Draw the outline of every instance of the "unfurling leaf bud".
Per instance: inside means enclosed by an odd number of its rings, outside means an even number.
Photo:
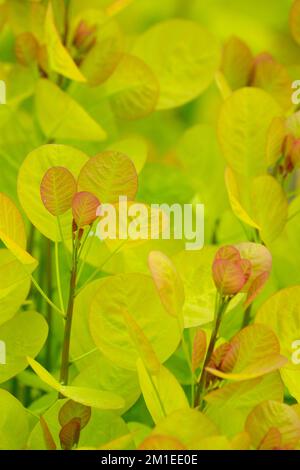
[[[73,41],[73,45],[79,50],[82,52],[88,52],[95,43],[96,42],[96,38],[95,34],[97,30],[97,26],[90,26],[84,21],[80,21],[80,22],[76,30]]]
[[[236,246],[226,246],[219,249],[215,257],[212,268],[215,285],[222,296],[234,296],[239,293],[247,293],[245,307],[248,307],[255,299],[262,289],[269,277],[272,266],[272,258],[270,252],[263,245],[252,243],[242,243]]]

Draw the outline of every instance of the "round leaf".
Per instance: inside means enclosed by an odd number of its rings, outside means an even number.
[[[79,228],[92,224],[97,218],[97,210],[100,205],[100,203],[96,196],[88,192],[78,192],[74,197],[72,203],[72,209],[73,217],[76,223]]]
[[[128,433],[128,429],[123,420],[113,412],[93,409],[90,422],[80,433],[79,447],[83,446],[98,447]],[[59,436],[60,428],[60,424],[58,419],[59,411],[66,401],[67,400],[58,400],[53,406],[49,408],[43,416],[55,441],[55,443],[58,449],[60,448]],[[45,450],[46,448],[45,442],[40,423],[37,423],[32,432],[29,438],[28,447],[31,450]]]
[[[0,389],[0,450],[17,450],[24,449],[25,447],[29,431],[29,424],[27,412],[19,401],[13,396],[5,390]]]
[[[218,125],[218,134],[221,147],[224,156],[228,164],[237,174],[249,177],[253,177],[265,172],[267,168],[267,164],[265,152],[267,137],[267,132],[274,117],[280,116],[281,113],[280,108],[272,97],[262,90],[254,88],[243,88],[233,93],[223,104],[220,115]]]
[[[160,86],[160,95],[157,109],[168,109],[182,105],[195,98],[209,86],[219,65],[220,55],[219,46],[213,35],[194,22],[180,19],[171,19],[154,26],[143,34],[137,41],[134,48],[134,53],[148,64],[158,78]]]
[[[156,78],[151,69],[141,60],[135,56],[125,55],[106,84],[105,95],[109,97],[112,108],[116,116],[121,119],[129,120],[140,119],[151,113],[156,107],[159,94],[159,86]]]
[[[70,171],[63,167],[51,167],[45,174],[42,180],[40,190],[43,203],[47,209],[52,215],[57,216],[64,214],[71,207],[73,198],[76,192],[76,183],[75,179]]]
[[[45,174],[51,167],[62,166],[66,168],[73,174],[76,179],[83,165],[88,161],[88,157],[80,151],[69,146],[52,144],[43,146],[31,152],[25,159],[19,171],[18,184],[18,191],[19,199],[26,214],[35,227],[48,238],[54,241],[60,241],[60,236],[57,218],[51,215],[44,206],[40,196],[40,184]],[[63,234],[65,239],[71,238],[72,214],[70,210],[60,217]]]
[[[15,316],[10,320],[0,326],[0,339],[4,342],[6,351],[6,363],[0,365],[0,383],[5,382],[26,368],[27,364],[26,356],[30,355],[34,357],[39,353],[46,340],[48,332],[48,327],[46,322],[42,316],[34,312],[22,312]]]
[[[123,312],[125,308],[129,312],[152,346],[159,359],[163,362],[174,352],[179,342],[180,334],[178,322],[165,312],[156,293],[153,283],[150,277],[138,274],[125,274],[111,277],[103,281],[91,305],[90,316],[90,331],[97,346],[103,354],[113,362],[126,369],[136,370],[136,361],[139,356],[136,346],[128,331]]]
[[[150,270],[159,295],[162,303],[168,313],[178,319],[181,314],[184,302],[184,287],[178,272],[170,259],[161,252],[156,252],[152,251],[149,255],[148,261]]]
[[[137,174],[134,166],[130,159],[125,155],[117,152],[111,152],[107,151],[100,154],[88,160],[88,161],[82,169],[78,178],[78,187],[79,191],[87,191],[95,195],[103,203],[111,203],[118,202],[120,196],[126,196],[130,200],[134,200],[137,190]]]

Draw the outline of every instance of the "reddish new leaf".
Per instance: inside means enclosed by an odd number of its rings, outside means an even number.
[[[71,450],[78,445],[79,440],[80,436],[80,418],[73,418],[73,419],[66,424],[65,424],[61,430],[59,436],[62,450]]]
[[[281,443],[281,435],[280,431],[276,428],[271,428],[262,440],[259,446],[259,450],[276,450],[280,449]]]
[[[82,404],[75,402],[72,400],[68,400],[61,408],[59,414],[59,424],[63,427],[74,418],[80,419],[80,429],[83,429],[88,423],[91,417],[91,408]]]
[[[241,256],[239,250],[235,247],[231,245],[229,245],[227,246],[221,247],[216,254],[215,259],[217,260],[221,259],[222,260],[228,260],[235,261],[237,262],[241,260]]]
[[[214,261],[213,268],[213,278],[216,286],[219,291],[222,295],[234,295],[240,292],[245,284],[245,278],[243,270],[240,264],[236,262],[229,260],[218,259]]]
[[[92,224],[97,218],[97,210],[100,205],[98,198],[92,194],[88,192],[78,192],[74,197],[72,203],[72,207],[73,217],[76,223],[79,228]]]
[[[245,305],[246,309],[253,302],[262,290],[265,284],[269,278],[269,273],[267,272],[263,272],[265,273],[260,274],[252,283],[249,288]]]
[[[68,169],[63,167],[52,167],[45,173],[40,186],[40,192],[42,201],[47,210],[54,216],[58,216],[63,214],[71,208],[73,198],[76,192],[76,182],[74,177]]]

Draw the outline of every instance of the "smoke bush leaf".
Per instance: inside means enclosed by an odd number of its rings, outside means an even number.
[[[267,145],[266,152],[267,162],[269,166],[271,166],[278,162],[282,154],[282,150],[284,139],[287,133],[287,125],[286,121],[282,118],[274,118],[269,129],[267,137]]]
[[[261,324],[268,325],[278,337],[282,354],[290,360],[284,368],[280,371],[285,384],[288,388],[291,394],[298,400],[300,399],[300,388],[299,384],[300,372],[300,365],[293,362],[293,355],[295,351],[293,347],[294,342],[300,339],[300,322],[299,324],[300,310],[299,302],[300,296],[300,286],[292,286],[279,291],[269,298],[260,308],[257,314],[255,321]]]
[[[122,59],[113,73],[105,85],[105,96],[109,98],[113,111],[118,118],[126,120],[133,120],[143,118],[152,112],[156,107],[159,94],[159,85],[156,77],[148,66],[140,58],[130,55],[125,55]]]
[[[128,332],[135,346],[139,356],[144,363],[151,374],[158,374],[160,367],[160,363],[150,343],[145,335],[143,331],[135,321],[133,317],[130,313],[124,310],[122,312]]]
[[[282,188],[275,178],[269,175],[262,175],[252,179],[252,181],[246,185],[238,184],[236,176],[230,169],[227,169],[226,176],[226,181],[230,202],[234,213],[244,223],[259,230],[262,239],[268,246],[281,234],[286,224],[288,216],[288,203],[287,198]]]
[[[156,426],[151,434],[152,437],[159,436],[164,436],[176,439],[177,440],[182,443],[182,445],[188,449],[196,449],[195,444],[199,445],[203,439],[220,435],[215,425],[207,416],[195,409],[184,409],[182,410],[175,411],[168,416],[163,420],[156,424]]]
[[[56,390],[64,396],[74,401],[90,407],[106,410],[121,409],[125,405],[121,397],[113,393],[100,390],[86,388],[84,387],[66,386],[59,383],[47,370],[31,357],[27,357],[28,363],[39,377],[52,388]]]
[[[42,316],[35,312],[28,311],[19,313],[11,319],[0,326],[0,338],[5,343],[6,349],[6,364],[1,364],[0,371],[0,383],[4,382],[19,373],[27,367],[27,363],[26,356],[30,355],[34,357],[40,352],[46,340],[48,333],[48,325]]]
[[[111,203],[118,202],[120,196],[126,196],[130,200],[134,200],[137,190],[137,175],[136,170],[132,162],[126,155],[116,152],[107,151],[101,153],[96,156],[89,159],[80,172],[78,179],[78,190],[91,192],[103,203]]]
[[[279,431],[281,438],[280,448],[284,448],[293,449],[300,440],[300,419],[296,412],[292,408],[285,404],[274,401],[265,401],[265,402],[257,406],[249,415],[246,422],[245,427],[251,438],[251,443],[255,449],[259,449],[260,446],[272,428]]]
[[[149,153],[149,149],[147,141],[142,138],[138,136],[137,137],[133,137],[124,139],[120,141],[114,143],[109,146],[107,150],[129,155],[136,169],[137,173],[140,173],[146,162]]]
[[[80,429],[83,429],[88,423],[90,419],[91,415],[91,409],[88,407],[79,403],[69,400],[64,404],[60,410],[59,415],[59,421],[62,426],[66,425],[71,419],[76,418],[80,419]]]
[[[36,108],[38,119],[45,136],[49,138],[89,141],[101,141],[106,139],[106,133],[98,123],[70,96],[56,85],[50,81],[42,78],[37,84],[35,98]]]
[[[185,298],[184,293],[184,288],[179,274],[176,268],[168,257],[161,252],[156,252],[152,251],[149,255],[148,262],[151,273],[163,305],[168,313],[176,318],[180,319],[180,317],[184,303]]]
[[[77,185],[74,177],[68,169],[63,167],[51,167],[45,174],[42,180],[40,189],[42,201],[47,209],[52,215],[57,216],[64,214],[71,207],[73,198],[76,192]]]
[[[186,450],[186,449],[182,443],[178,440],[174,438],[167,436],[162,436],[156,435],[158,436],[152,436],[148,437],[143,441],[139,447],[139,450]]]
[[[216,289],[211,272],[211,268],[216,251],[215,247],[206,246],[202,250],[194,252],[182,251],[176,254],[172,259],[182,279],[185,291],[185,301],[183,309],[185,328],[189,328],[209,324],[213,319],[214,306],[216,293]],[[241,296],[237,296],[230,303],[229,310],[233,309],[241,300]]]
[[[72,450],[74,446],[77,446],[79,441],[80,435],[80,419],[78,418],[73,418],[67,423],[63,426],[59,434],[60,441],[61,445],[62,450]]]
[[[292,7],[290,11],[290,16],[289,20],[291,32],[293,37],[296,42],[300,45],[300,1],[298,0],[294,0]]]
[[[89,322],[91,334],[98,348],[106,357],[119,366],[131,370],[136,370],[136,361],[140,354],[126,327],[126,322],[122,312],[126,309],[132,316],[152,346],[159,360],[164,362],[175,350],[181,337],[177,320],[166,313],[160,302],[151,278],[145,275],[133,273],[113,276],[102,282],[95,296],[90,308],[90,318]],[[156,328],[159,323],[159,329]],[[126,354],[123,353],[126,348]]]
[[[92,224],[97,218],[97,210],[100,205],[100,203],[96,196],[88,192],[80,192],[75,194],[72,203],[72,209],[73,217],[76,223],[79,228]]]
[[[95,351],[75,363],[80,373],[74,380],[73,385],[78,386],[82,386],[115,392],[121,395],[125,402],[125,409],[130,408],[136,401],[140,394],[140,390],[137,377],[136,372],[123,369],[101,354],[99,350],[95,350],[95,344],[92,338],[89,328],[89,314],[90,306],[95,296],[102,285],[103,279],[99,279],[89,284],[76,296],[74,310],[73,324],[71,340],[71,357],[79,357],[90,351]]]
[[[25,409],[17,399],[6,390],[0,389],[0,450],[17,450],[24,449],[29,432],[29,424],[28,415]]]
[[[225,180],[229,199],[232,210],[238,219],[250,226],[257,229],[261,229],[260,228],[247,212],[247,211],[243,206],[242,200],[242,196],[240,193],[239,186],[237,183],[235,175],[231,168],[227,167],[225,175]]]
[[[23,265],[29,275],[36,267],[38,263],[26,250],[26,239],[24,222],[19,211],[13,202],[4,194],[0,193],[0,238],[6,246],[20,263]]]
[[[45,22],[45,40],[49,57],[50,64],[52,69],[58,73],[72,80],[85,83],[86,79],[80,71],[67,50],[62,43],[57,30],[54,17],[53,10],[51,2],[50,2],[47,10]]]
[[[264,325],[260,324],[255,324],[245,328],[235,335],[231,341],[229,348],[222,360],[221,370],[210,367],[206,368],[211,374],[224,379],[239,381],[247,380],[262,376],[266,374],[281,368],[287,363],[287,359],[280,355],[280,346],[277,338],[271,329]]]
[[[99,29],[96,34],[95,43],[84,58],[80,68],[81,71],[91,86],[97,86],[105,82],[112,74],[118,65],[124,54],[124,38],[117,23],[113,21],[105,22],[105,18],[103,18],[103,24],[99,25]]]
[[[26,250],[26,239],[24,222],[19,211],[12,201],[4,194],[0,193],[0,238],[4,244],[15,257],[24,267],[24,268],[29,275],[35,269],[38,263]]]
[[[26,248],[26,241],[25,226],[21,215],[14,203],[4,194],[0,192],[0,205],[1,209],[0,214],[0,230],[5,233],[7,237],[8,237],[17,244],[24,249]]]
[[[160,95],[157,109],[163,109],[174,108],[194,99],[209,86],[219,65],[220,55],[219,45],[213,35],[194,22],[180,19],[172,19],[155,25],[139,37],[132,52],[147,63],[158,78],[160,86]]]
[[[284,228],[287,221],[288,213],[288,201],[280,185],[273,177],[266,175],[255,178],[252,184],[252,212],[254,220],[255,220],[260,228],[260,234],[263,241],[267,244],[269,244],[277,238]]]
[[[0,249],[0,313],[0,325],[10,319],[17,311],[28,295],[31,283],[29,274],[25,271],[23,266],[14,256],[9,250],[4,249]]]
[[[218,134],[221,147],[224,156],[229,166],[238,174],[247,177],[252,177],[257,176],[265,172],[267,168],[266,156],[265,153],[267,137],[267,133],[273,118],[281,116],[281,111],[279,106],[272,97],[262,90],[254,88],[242,88],[231,95],[224,103],[222,107],[218,123]]]
[[[97,448],[111,441],[127,434],[128,434],[128,428],[120,416],[113,412],[105,410],[92,409],[91,419],[88,425],[80,433],[79,448],[87,446]],[[44,412],[43,417],[47,423],[54,440],[57,447],[60,448],[59,433],[61,428],[58,417],[61,407],[68,401],[64,399],[62,400],[58,400],[49,408]],[[46,447],[40,423],[37,423],[30,435],[27,446],[30,450],[45,449]]]
[[[176,154],[182,167],[181,172],[181,181],[185,177],[190,184],[195,194],[197,194],[199,199],[205,206],[206,217],[207,217],[206,227],[210,221],[214,223],[221,210],[222,212],[228,206],[224,184],[224,173],[225,167],[217,141],[215,129],[211,126],[205,124],[201,124],[192,127],[185,132],[179,141],[176,147]],[[205,175],[205,178],[199,177],[199,175]],[[157,167],[156,172],[160,171]]]
[[[140,385],[147,407],[155,423],[159,423],[162,419],[173,412],[184,408],[189,409],[189,404],[185,394],[179,383],[173,375],[168,369],[161,365],[155,373],[151,372],[141,359],[138,359],[137,364],[137,368]]]
[[[233,383],[229,383],[217,390],[208,393],[205,397],[205,401],[208,403],[207,408],[207,415],[218,427],[225,435],[231,437],[243,431],[246,419],[251,410],[263,400],[274,400],[279,402],[283,401],[283,394],[284,390],[280,375],[277,371],[259,378]],[[230,416],[230,424],[228,421],[228,416]]]
[[[231,89],[234,91],[240,88],[247,86],[252,68],[254,58],[248,46],[243,41],[232,35],[224,45],[222,58],[221,69]]]
[[[249,287],[253,282],[256,279],[263,274],[268,273],[266,274],[270,275],[272,268],[272,256],[270,252],[264,245],[258,243],[246,242],[242,242],[244,243],[239,243],[235,246],[240,254],[241,258],[248,260],[251,264],[251,273],[247,283],[243,291],[247,291]]]
[[[68,169],[76,179],[83,165],[88,161],[88,157],[82,152],[72,147],[62,145],[52,144],[42,146],[28,154],[20,168],[18,180],[18,195],[22,206],[27,216],[34,226],[36,226],[40,232],[53,241],[60,241],[60,235],[56,217],[52,216],[45,207],[40,196],[40,186],[45,173],[51,168],[58,166],[62,166]],[[60,218],[64,239],[67,240],[71,237],[71,232],[72,214],[70,210],[63,214]]]
[[[268,92],[279,103],[283,110],[289,110],[292,106],[290,89],[292,85],[292,81],[285,67],[279,63],[269,54],[263,53],[256,57],[254,63],[251,80],[251,85],[255,87],[261,88]]]

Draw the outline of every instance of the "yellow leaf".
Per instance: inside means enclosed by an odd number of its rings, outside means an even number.
[[[161,252],[153,251],[149,253],[148,264],[155,284],[162,302],[167,312],[173,317],[180,318],[185,300],[183,283],[177,270],[170,259]]]
[[[300,324],[299,320],[300,316],[300,286],[296,285],[281,290],[270,297],[260,308],[257,313],[255,321],[261,324],[267,325],[278,337],[280,344],[281,353],[286,356],[289,360],[285,368],[280,371],[283,380],[291,395],[300,401],[300,375],[299,352]]]
[[[84,405],[105,410],[116,410],[124,408],[124,400],[119,396],[110,392],[100,390],[81,387],[67,386],[60,384],[47,370],[31,357],[27,357],[28,363],[39,377],[44,382],[64,396]]]
[[[126,311],[121,312],[124,316],[125,322],[128,329],[129,334],[131,337],[141,358],[145,364],[148,370],[153,374],[157,374],[160,369],[160,363],[150,343],[142,330],[131,315]]]
[[[274,118],[281,115],[281,109],[274,99],[263,90],[256,88],[243,88],[234,92],[223,104],[220,114],[218,124],[218,136],[222,151],[227,163],[235,173],[244,177],[251,178],[257,176],[266,172],[267,168],[266,151],[267,133],[273,119]]]
[[[185,446],[178,440],[172,437],[168,436],[163,436],[158,435],[154,436],[151,436],[146,438],[140,445],[138,449],[141,450],[186,450]]]
[[[180,385],[168,369],[161,365],[159,371],[154,374],[148,371],[141,359],[138,359],[137,364],[137,368],[141,389],[148,409],[155,423],[159,422],[168,415],[173,412],[180,409],[189,408],[189,404],[185,394]]]
[[[90,331],[95,344],[99,349],[110,361],[127,370],[136,370],[136,362],[140,354],[128,330],[124,316],[121,312],[128,311],[150,343],[160,362],[165,362],[177,348],[181,335],[177,320],[166,313],[156,293],[154,284],[150,276],[134,273],[127,273],[108,277],[100,284],[91,304],[89,322]]]
[[[207,366],[207,371],[216,376],[225,379],[237,381],[247,380],[256,378],[281,368],[287,363],[287,359],[280,355],[280,346],[277,338],[270,328],[261,324],[255,324],[241,330],[230,342],[230,347],[222,361],[222,370],[218,370]]]
[[[6,196],[0,193],[0,238],[6,246],[17,259],[19,261],[23,264],[28,274],[30,274],[36,267],[38,263],[36,259],[31,256],[26,250],[26,240],[25,229],[21,214],[20,213],[12,201]]]
[[[284,228],[287,221],[288,213],[288,202],[285,194],[279,183],[271,175],[264,175],[254,179],[252,183],[252,216],[260,228],[260,235],[262,239],[266,244],[270,244],[272,242],[280,235]]]
[[[270,431],[272,429],[277,429],[281,436],[281,447],[294,448],[300,440],[300,419],[296,412],[292,407],[285,404],[274,401],[265,401],[256,407],[250,414],[246,422],[245,429],[250,436],[252,445],[257,449],[259,448]]]
[[[227,186],[228,195],[232,210],[238,219],[250,226],[259,230],[259,227],[255,221],[249,216],[247,212],[243,207],[241,203],[241,197],[239,193],[239,189],[237,183],[234,173],[228,166],[225,174],[226,188]]]
[[[216,427],[207,416],[195,409],[184,409],[173,412],[163,420],[158,423],[151,434],[152,437],[161,436],[167,436],[177,440],[185,447],[192,450],[195,449],[195,443],[201,444],[201,440],[220,435]]]
[[[219,43],[212,34],[195,22],[182,19],[169,19],[169,20],[156,24],[142,35],[138,39],[133,50],[134,54],[141,58],[154,72],[160,84],[160,95],[158,103],[158,109],[169,109],[182,105],[195,98],[207,88],[212,81],[219,65],[220,55]]]
[[[47,9],[45,24],[45,41],[49,57],[51,68],[56,72],[72,80],[80,82],[86,82],[86,78],[82,74],[75,63],[67,50],[62,43],[57,30],[54,17],[52,4],[49,1],[48,11]]]

